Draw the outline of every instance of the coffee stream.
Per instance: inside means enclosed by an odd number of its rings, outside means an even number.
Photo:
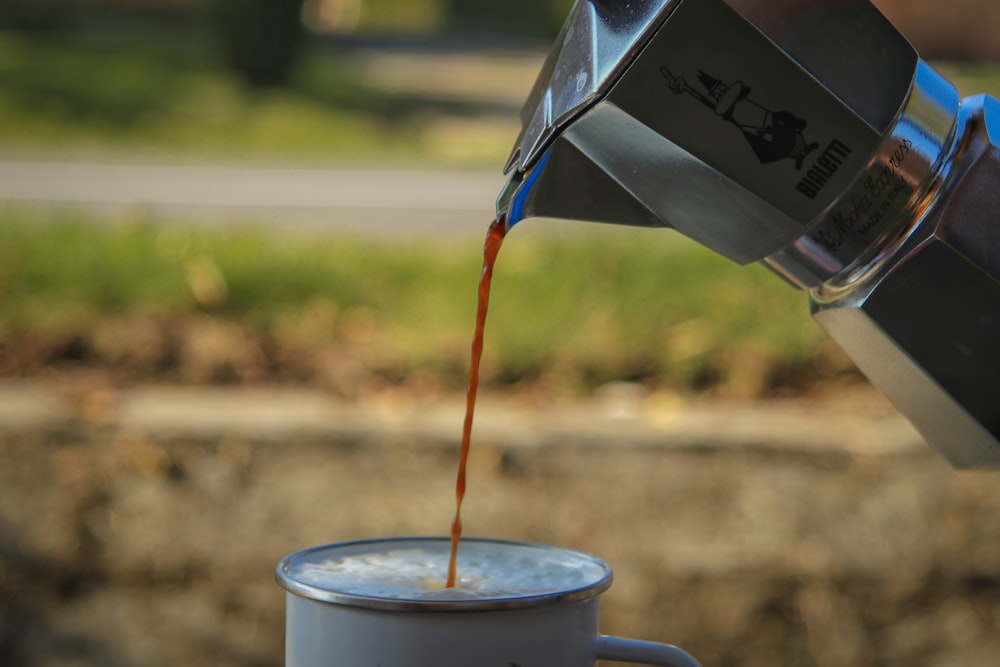
[[[480,362],[483,350],[483,337],[492,281],[493,269],[506,232],[506,220],[504,216],[499,216],[490,224],[484,245],[484,255],[482,271],[478,291],[478,303],[475,330],[471,348],[471,359],[459,465],[456,483],[456,510],[451,529],[451,549],[446,587],[453,589],[456,585],[457,555],[462,531],[461,510],[466,488],[466,469],[470,446],[474,411],[478,391]]]

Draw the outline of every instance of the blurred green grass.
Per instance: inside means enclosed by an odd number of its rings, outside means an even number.
[[[360,359],[367,373],[392,381],[423,373],[448,390],[463,387],[482,255],[475,241],[434,239],[394,242],[347,235],[288,234],[252,226],[208,232],[129,214],[111,223],[79,213],[6,208],[0,211],[0,346],[10,355],[27,337],[43,349],[45,340],[77,340],[74,361],[102,363],[89,341],[108,319],[146,317],[163,322],[210,318],[231,323],[273,347],[292,340],[306,357],[333,346]],[[584,225],[569,231],[527,221],[511,231],[497,264],[484,363],[486,380],[498,386],[539,383],[558,393],[586,392],[608,381],[631,380],[683,391],[727,387],[735,393],[759,394],[815,376],[823,335],[808,317],[806,298],[759,267],[737,267],[671,232]],[[64,363],[55,343],[39,359],[39,364]]]
[[[108,26],[64,33],[0,31],[0,145],[7,151],[23,152],[168,154],[216,159],[363,161],[370,163],[440,161],[433,136],[428,136],[428,125],[441,110],[467,115],[478,111],[472,103],[461,109],[433,99],[419,100],[366,79],[349,59],[331,48],[309,48],[287,87],[257,89],[246,86],[224,66],[205,31],[190,27],[167,30],[136,25]],[[473,155],[478,164],[494,166],[502,160],[502,154]]]
[[[283,349],[293,343],[304,367],[334,346],[357,357],[370,375],[394,381],[428,372],[451,389],[462,387],[480,258],[475,245],[455,240],[392,244],[360,237],[284,235],[251,225],[211,233],[125,211],[111,221],[65,210],[8,207],[0,210],[0,358],[0,373],[30,373],[67,363],[104,364],[106,322],[148,317],[167,329],[172,322],[211,319],[248,333],[265,358],[260,375],[282,379]],[[0,145],[6,152],[31,151],[222,156],[230,160],[284,161],[337,160],[375,164],[499,164],[504,156],[489,140],[465,153],[442,151],[441,117],[470,121],[500,112],[495,105],[397,90],[366,77],[334,50],[311,50],[287,89],[247,90],[218,63],[205,36],[196,29],[173,30],[104,24],[95,29],[70,33],[0,33]],[[852,371],[808,317],[805,297],[759,267],[738,267],[669,232],[580,225],[568,234],[525,223],[512,232],[498,267],[485,362],[486,381],[508,386],[534,382],[559,391],[584,391],[613,380],[635,380],[662,387],[753,395],[796,388]],[[964,93],[1000,90],[1000,69],[993,63],[939,65]],[[174,364],[167,349],[140,376]],[[463,145],[482,128],[475,124],[455,141]],[[313,380],[305,370],[294,377]]]

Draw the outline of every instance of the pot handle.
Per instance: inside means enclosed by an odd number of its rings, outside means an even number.
[[[690,655],[678,647],[666,644],[604,635],[600,635],[597,639],[595,653],[595,659],[613,660],[669,667],[701,667],[699,663]]]

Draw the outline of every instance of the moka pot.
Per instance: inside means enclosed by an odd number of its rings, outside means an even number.
[[[808,291],[813,317],[926,438],[957,468],[1000,467],[1000,145],[1000,102],[986,95],[960,99],[955,87],[926,63],[874,6],[862,0],[577,0],[522,111],[522,130],[507,166],[510,177],[496,205],[510,226],[532,216],[671,228],[739,263],[761,262],[792,285]]]

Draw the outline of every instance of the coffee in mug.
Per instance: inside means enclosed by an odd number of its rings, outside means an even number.
[[[669,645],[601,635],[598,630],[598,598],[612,583],[612,570],[602,560],[581,552],[544,545],[491,539],[463,538],[457,570],[461,573],[455,587],[445,587],[450,555],[450,538],[395,538],[342,543],[312,548],[287,556],[277,567],[277,580],[286,590],[286,667],[592,667],[599,658],[673,667],[698,667],[697,661],[680,649]]]

